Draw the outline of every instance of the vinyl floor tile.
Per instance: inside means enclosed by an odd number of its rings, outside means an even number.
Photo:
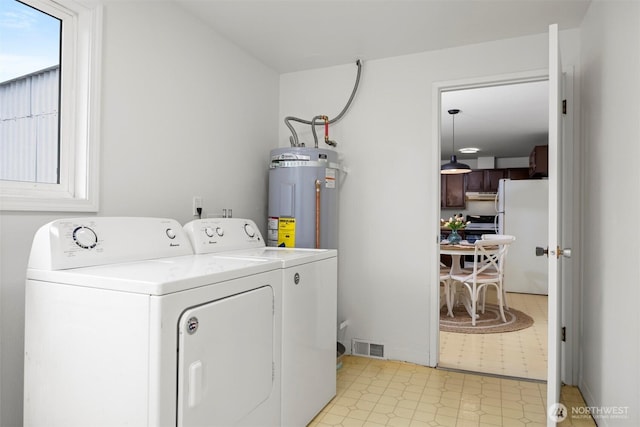
[[[308,424],[313,427],[336,426],[343,427],[358,426],[365,427],[388,426],[428,427],[449,426],[454,427],[511,426],[536,427],[546,425],[546,385],[542,383],[441,370],[403,362],[381,360],[352,356],[344,356],[342,368],[337,371],[337,396]],[[561,400],[568,408],[586,406],[579,391],[576,387],[562,387]],[[596,426],[592,419],[578,416],[566,418],[562,426]]]
[[[520,331],[506,333],[486,334],[464,334],[445,332],[440,332],[440,345],[439,366],[445,368],[539,380],[545,380],[547,373],[547,296],[526,294],[508,293],[507,299],[510,306],[525,313],[534,318],[534,324],[530,327]],[[489,302],[495,301],[495,292],[488,292]]]

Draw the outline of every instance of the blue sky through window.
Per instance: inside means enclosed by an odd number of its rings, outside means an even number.
[[[59,64],[60,51],[61,21],[40,11],[15,0],[0,0],[0,82],[8,80]]]

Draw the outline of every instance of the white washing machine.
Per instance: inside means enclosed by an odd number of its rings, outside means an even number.
[[[282,293],[283,297],[282,320],[282,426],[295,427],[307,425],[336,394],[337,290],[337,251],[324,249],[306,249],[267,247],[254,221],[237,218],[217,218],[192,221],[184,227],[192,243],[196,254],[211,254],[232,259],[246,259],[275,260],[282,266]]]
[[[170,219],[96,217],[92,218],[58,220],[43,226],[35,235],[27,273],[25,326],[24,426],[279,426],[281,406],[281,263],[256,259],[236,259],[195,256],[181,225]]]

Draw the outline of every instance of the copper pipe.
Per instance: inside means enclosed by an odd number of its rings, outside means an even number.
[[[321,208],[320,201],[321,180],[315,180],[315,189],[316,193],[315,206],[315,248],[318,249],[320,248],[320,206]]]

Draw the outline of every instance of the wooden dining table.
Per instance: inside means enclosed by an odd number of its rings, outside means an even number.
[[[472,243],[466,243],[466,241],[462,241],[457,244],[451,244],[447,242],[440,242],[440,255],[448,255],[452,257],[451,269],[450,274],[457,274],[461,273],[461,266],[460,257],[466,255],[473,255],[475,251],[475,245]]]

